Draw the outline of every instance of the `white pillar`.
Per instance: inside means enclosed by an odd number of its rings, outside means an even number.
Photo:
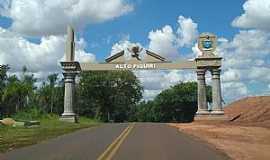
[[[197,92],[198,90],[197,96],[198,106],[198,110],[196,114],[199,115],[209,114],[207,102],[206,93],[206,89],[205,74],[206,70],[204,69],[197,69]]]
[[[221,89],[220,74],[221,70],[219,68],[215,68],[211,70],[212,76],[212,103],[213,101],[212,106],[212,110],[211,114],[219,114],[223,115],[224,113],[222,106],[222,102]]]
[[[75,113],[74,112],[74,99],[75,85],[75,81],[76,73],[71,73],[73,72],[67,73],[69,72],[65,72],[63,73],[64,77],[65,86],[64,103],[64,111],[61,118],[60,119],[64,121],[73,122],[77,122],[77,118]]]
[[[73,110],[74,104],[75,81],[75,78],[78,72],[77,71],[78,66],[77,62],[74,62],[75,50],[74,52],[75,47],[74,38],[75,37],[73,28],[70,26],[68,26],[67,29],[67,35],[66,48],[65,53],[66,51],[65,58],[65,62],[61,62],[62,68],[65,71],[63,71],[65,87],[64,104],[64,112],[61,117],[60,120],[71,122],[77,122],[77,117]]]

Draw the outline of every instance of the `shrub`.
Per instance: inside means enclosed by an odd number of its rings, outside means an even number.
[[[33,107],[29,108],[26,110],[18,112],[11,117],[14,118],[16,120],[35,120],[40,119],[46,117],[50,116],[49,115],[43,111],[38,107]]]

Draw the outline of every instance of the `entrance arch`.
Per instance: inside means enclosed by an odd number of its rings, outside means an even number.
[[[198,110],[196,114],[197,117],[206,116],[223,116],[224,112],[222,106],[221,83],[220,79],[221,65],[222,58],[214,54],[216,47],[217,40],[216,36],[210,33],[204,33],[200,35],[198,42],[198,47],[203,54],[193,60],[189,60],[178,62],[169,61],[165,58],[155,53],[136,46],[120,52],[106,59],[104,63],[93,64],[91,63],[80,63],[74,60],[75,54],[74,47],[75,49],[74,35],[74,31],[72,27],[68,26],[67,33],[68,34],[65,53],[65,61],[61,62],[63,73],[65,86],[64,105],[64,112],[62,115],[61,120],[72,122],[77,122],[77,117],[73,110],[74,104],[75,77],[82,71],[86,71],[123,70],[137,70],[176,69],[188,69],[195,70],[197,74],[198,91],[197,95],[198,103]],[[205,75],[206,71],[210,71],[212,76],[212,111],[208,110],[206,95],[206,86]]]

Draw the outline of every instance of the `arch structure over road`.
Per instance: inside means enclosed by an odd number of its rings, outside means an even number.
[[[68,26],[67,31],[67,38],[65,54],[65,61],[61,62],[64,78],[65,85],[64,104],[64,112],[60,119],[64,121],[75,122],[78,120],[74,110],[75,77],[82,71],[86,71],[123,70],[154,70],[187,69],[195,70],[197,74],[198,91],[197,95],[198,103],[198,110],[195,119],[206,118],[212,118],[214,117],[218,119],[224,117],[224,113],[222,105],[221,84],[220,77],[222,62],[222,58],[214,54],[217,44],[217,38],[214,34],[208,33],[203,33],[199,36],[198,43],[198,47],[203,54],[193,60],[179,61],[175,62],[169,61],[165,58],[155,53],[137,46],[133,46],[132,48],[128,48],[106,59],[104,63],[80,63],[74,60],[75,52],[74,31],[72,27]],[[208,108],[206,94],[206,86],[205,75],[206,71],[210,71],[212,75],[212,107],[211,112]]]

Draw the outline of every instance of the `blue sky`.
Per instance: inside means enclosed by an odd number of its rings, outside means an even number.
[[[48,74],[56,72],[60,73],[59,61],[63,58],[65,43],[66,26],[69,24],[73,25],[76,31],[76,59],[85,62],[101,62],[112,53],[125,48],[134,43],[138,43],[170,59],[185,58],[193,58],[200,54],[196,46],[196,41],[200,32],[214,32],[219,38],[217,54],[224,58],[222,70],[222,86],[224,98],[229,102],[243,97],[257,95],[269,95],[270,91],[270,4],[270,0],[232,0],[228,1],[206,0],[202,1],[194,0],[172,0],[168,1],[162,0],[30,0],[26,1],[20,0],[0,0],[0,63],[7,63],[11,65],[11,72],[18,74],[25,64],[33,74],[43,80]],[[150,99],[163,90],[181,81],[196,80],[196,75],[191,71],[172,71],[162,72],[155,71],[136,73],[144,86],[145,90],[144,99]],[[209,73],[206,81],[211,84]]]
[[[92,48],[90,44],[87,49],[91,52],[97,53],[97,59],[101,61],[104,60],[104,56],[109,53],[113,44],[121,40],[125,35],[129,35],[131,42],[139,42],[145,46],[148,42],[148,33],[152,30],[162,28],[164,25],[169,24],[173,26],[173,28],[177,28],[177,19],[179,15],[190,17],[197,23],[199,24],[198,32],[212,32],[220,36],[231,39],[234,34],[238,32],[239,29],[232,27],[231,24],[234,18],[242,12],[242,8],[243,0],[233,1],[223,1],[207,0],[203,1],[189,0],[172,0],[168,2],[164,0],[146,0],[144,1],[140,0],[135,2],[135,11],[127,15],[113,21],[109,21],[101,24],[90,25],[78,35],[83,36],[87,40],[88,44],[95,43],[99,45]],[[107,43],[106,39],[110,39],[109,43]],[[212,5],[204,5],[209,3]]]
[[[164,0],[136,0],[130,1],[134,6],[134,12],[116,19],[101,23],[87,25],[84,29],[80,29],[77,33],[77,37],[82,37],[86,40],[87,44],[86,50],[96,54],[98,61],[103,61],[107,57],[111,50],[112,45],[121,40],[125,36],[129,35],[131,42],[138,42],[145,45],[149,42],[148,33],[152,30],[161,28],[165,25],[170,24],[173,28],[177,28],[177,19],[179,15],[192,18],[195,22],[199,24],[199,28],[198,29],[200,33],[205,32],[212,32],[221,37],[224,37],[230,39],[237,33],[239,29],[231,26],[231,23],[235,17],[242,13],[242,7],[244,0],[230,1],[223,1],[207,0],[203,1],[189,0],[171,0],[168,2]],[[12,19],[1,16],[0,21],[0,26],[4,28],[9,28],[12,23]],[[26,37],[36,43],[40,43],[40,37]]]

